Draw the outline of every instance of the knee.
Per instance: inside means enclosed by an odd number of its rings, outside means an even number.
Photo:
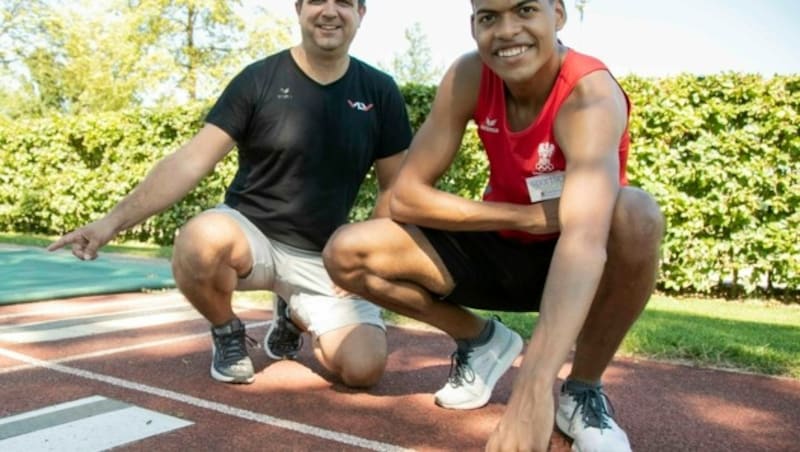
[[[339,228],[330,239],[324,248],[322,254],[324,264],[332,280],[337,284],[345,288],[349,287],[355,282],[361,279],[363,273],[360,271],[364,265],[367,253],[363,249],[363,240],[359,240],[359,234],[357,225],[350,225]]]
[[[384,371],[387,359],[387,343],[385,331],[373,325],[360,324],[331,332],[320,337],[318,345],[318,356],[328,369],[336,373],[345,385],[355,388],[365,388],[375,385],[380,379]]]
[[[384,372],[386,361],[386,354],[374,353],[369,356],[356,356],[353,354],[344,357],[339,364],[340,370],[340,377],[342,381],[346,386],[354,388],[366,388],[371,387],[378,383]]]
[[[176,277],[181,279],[204,280],[213,277],[229,246],[224,239],[225,235],[214,222],[200,216],[189,221],[176,235],[173,246],[172,268]]]
[[[658,205],[654,198],[646,192],[636,188],[626,187],[620,192],[613,219],[611,231],[612,238],[625,242],[625,247],[634,250],[640,250],[659,246],[664,233],[664,218]]]

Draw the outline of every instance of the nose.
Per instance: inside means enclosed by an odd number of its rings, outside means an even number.
[[[335,0],[327,0],[324,5],[322,12],[323,16],[330,17],[336,17],[337,15]]]
[[[496,28],[495,36],[500,39],[512,39],[520,30],[520,23],[513,17],[509,17],[508,15],[504,15],[499,18],[499,22]]]

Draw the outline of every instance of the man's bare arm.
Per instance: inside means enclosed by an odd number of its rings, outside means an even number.
[[[546,383],[552,383],[582,327],[599,285],[607,257],[606,250],[612,217],[619,190],[619,143],[627,122],[627,105],[623,94],[609,73],[601,71],[586,76],[560,110],[555,127],[556,137],[567,158],[567,170],[559,210],[561,233],[551,264],[542,300],[541,315],[525,357],[524,371],[532,379],[543,378]]]
[[[514,229],[537,233],[548,233],[558,231],[556,202],[540,203],[532,205],[524,205],[473,201],[436,189],[435,184],[453,162],[460,147],[467,123],[471,118],[476,107],[482,67],[479,57],[475,53],[465,55],[448,70],[439,87],[430,113],[412,142],[406,162],[401,170],[394,188],[391,204],[392,218],[396,221],[447,230],[491,230]]]
[[[235,145],[234,140],[226,133],[214,125],[206,124],[192,139],[179,149],[158,162],[138,185],[104,217],[65,235],[49,246],[48,250],[53,251],[68,245],[72,245],[73,254],[80,259],[96,259],[98,249],[104,245],[120,232],[136,225],[153,215],[166,209],[181,199],[197,186],[202,179],[213,170],[215,166]]]

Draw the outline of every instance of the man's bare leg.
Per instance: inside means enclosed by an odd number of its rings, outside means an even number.
[[[363,324],[356,324],[337,329],[323,334],[315,341],[314,348],[315,355],[322,365],[331,372],[337,375],[346,386],[357,388],[364,388],[373,386],[379,381],[385,368],[387,357],[387,344],[385,331],[375,325]]]
[[[606,268],[594,301],[576,344],[576,351],[570,379],[591,383],[597,383],[616,352],[621,342],[644,308],[654,289],[660,256],[659,249],[664,230],[664,221],[658,206],[649,194],[634,188],[624,188],[620,193],[615,210],[609,240]]]
[[[174,277],[180,290],[190,302],[212,325],[213,354],[210,372],[213,378],[219,381],[231,383],[251,383],[254,379],[254,369],[247,351],[247,338],[244,325],[235,315],[232,308],[232,295],[240,275],[246,274],[252,266],[252,258],[247,240],[238,225],[224,214],[206,212],[192,219],[181,231],[175,241],[172,264]]]
[[[177,286],[194,307],[201,314],[214,326],[222,325],[234,318],[231,301],[239,276],[247,274],[252,266],[252,258],[247,240],[238,225],[224,214],[207,212],[197,216],[184,226],[176,238],[173,251],[172,267]]]
[[[446,294],[453,290],[454,284],[451,276],[429,242],[418,228],[411,226],[405,227],[387,219],[380,219],[367,222],[349,225],[339,229],[330,240],[323,253],[324,261],[334,283],[347,290],[394,312],[426,323],[440,329],[455,339],[475,338],[482,331],[486,321],[463,307],[435,299],[431,293]]]
[[[477,408],[487,404],[495,384],[511,365],[524,345],[520,336],[498,322],[488,321],[460,306],[434,298],[432,293],[449,294],[454,288],[452,277],[429,242],[418,228],[401,226],[389,220],[376,220],[345,227],[336,233],[324,251],[324,259],[332,280],[341,287],[391,310],[439,328],[456,340],[457,349],[453,356],[453,364],[448,382],[435,394],[435,402],[444,408],[464,410]]]

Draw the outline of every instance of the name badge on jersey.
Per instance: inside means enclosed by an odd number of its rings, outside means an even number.
[[[526,181],[530,199],[533,203],[560,198],[564,184],[565,172],[560,171],[550,173],[542,174],[526,178]]]

